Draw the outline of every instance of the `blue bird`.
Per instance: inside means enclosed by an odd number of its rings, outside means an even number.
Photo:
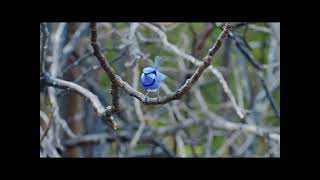
[[[164,74],[160,73],[160,64],[161,58],[158,56],[156,56],[155,59],[154,68],[150,67],[147,67],[143,69],[143,72],[141,76],[141,83],[142,87],[147,91],[146,97],[147,96],[149,92],[158,92],[158,98],[159,96],[160,83],[167,77]]]

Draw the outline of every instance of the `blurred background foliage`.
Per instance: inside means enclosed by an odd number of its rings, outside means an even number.
[[[221,128],[211,128],[204,125],[194,125],[183,128],[173,133],[164,134],[158,133],[159,129],[177,126],[188,119],[205,120],[211,119],[203,111],[203,107],[195,98],[194,90],[198,89],[203,96],[209,112],[215,113],[229,121],[264,127],[273,127],[278,128],[280,134],[280,121],[276,116],[267,98],[259,80],[256,69],[250,64],[239,50],[232,39],[228,38],[214,58],[212,65],[221,72],[238,104],[252,115],[251,121],[239,118],[235,112],[216,77],[207,69],[190,91],[178,101],[171,102],[164,105],[144,105],[140,103],[144,117],[147,122],[139,141],[134,148],[129,148],[130,140],[135,135],[140,123],[135,111],[134,98],[121,91],[120,96],[121,113],[114,117],[121,127],[115,131],[109,128],[96,116],[91,106],[86,100],[72,92],[57,89],[57,93],[63,93],[58,98],[61,116],[78,136],[106,133],[112,140],[80,144],[71,147],[67,145],[71,138],[67,137],[62,130],[52,129],[52,134],[59,133],[58,137],[53,137],[50,142],[58,149],[59,155],[63,157],[168,157],[163,149],[152,143],[142,141],[143,137],[155,139],[160,142],[177,157],[280,157],[280,145],[269,139],[250,133],[240,131],[231,131]],[[169,77],[165,81],[165,86],[174,92],[190,77],[197,67],[171,51],[163,47],[157,34],[148,28],[140,24],[136,31],[136,36],[142,56],[135,60],[130,57],[128,49],[130,45],[126,45],[127,38],[130,28],[130,23],[98,23],[98,41],[103,49],[107,49],[104,54],[111,64],[117,74],[132,85],[134,64],[138,64],[139,78],[143,68],[152,65],[154,57],[158,55],[162,57],[161,71]],[[240,37],[246,45],[256,61],[265,66],[274,65],[274,67],[263,69],[262,74],[267,80],[268,87],[271,88],[272,83],[278,81],[275,86],[270,90],[278,108],[280,108],[280,23],[240,23],[233,33]],[[223,23],[152,23],[166,33],[168,41],[189,54],[200,60],[204,58],[221,32]],[[103,69],[99,68],[88,73],[77,83],[94,92],[105,105],[111,105],[110,88],[111,84]],[[90,44],[90,32],[88,27],[72,52],[61,66],[59,72],[71,64],[92,51]],[[60,78],[74,81],[91,67],[99,65],[95,57],[89,56],[76,66],[67,71],[64,75],[60,74]],[[52,52],[54,36],[60,23],[48,23],[50,35],[48,53],[48,59],[54,59]],[[68,43],[82,23],[67,23],[64,45]],[[40,110],[47,113],[49,112],[46,88],[40,94]],[[43,146],[39,156],[50,157],[50,153],[46,153]],[[203,46],[196,50],[194,49],[203,38]],[[167,94],[162,87],[159,94],[163,96]],[[263,97],[261,101],[255,101],[259,93]],[[139,85],[138,91],[145,93],[144,89]],[[128,137],[129,140],[121,140],[121,137]],[[180,111],[172,113],[176,107]],[[54,138],[61,138],[58,143]],[[207,37],[202,38],[207,31]],[[183,116],[181,120],[178,116]],[[272,41],[276,42],[274,46]]]

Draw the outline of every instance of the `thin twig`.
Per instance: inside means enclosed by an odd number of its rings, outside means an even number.
[[[280,120],[280,111],[275,102],[274,97],[273,99],[272,95],[267,86],[266,81],[261,72],[258,72],[258,75],[263,88],[266,94],[267,99],[270,101],[271,106],[275,113],[276,117]]]
[[[186,157],[187,155],[185,151],[185,146],[182,138],[179,134],[178,132],[175,137],[176,141],[177,141],[177,145],[179,149],[179,157]]]
[[[270,29],[263,26],[259,26],[254,24],[248,24],[247,27],[255,31],[257,31],[267,33],[272,33],[272,31]]]
[[[44,138],[46,139],[43,139],[43,141],[40,145],[40,151],[42,148],[43,157],[61,157],[57,151],[57,149],[52,142],[49,141],[48,138]],[[40,126],[40,134],[44,133],[43,132],[42,128]]]
[[[198,90],[199,91],[195,91],[195,96],[197,100],[198,100],[201,106],[203,106],[202,109],[203,113],[205,114],[214,121],[213,124],[213,126],[218,127],[229,130],[237,130],[246,132],[250,132],[264,137],[267,137],[279,142],[280,144],[280,134],[277,133],[267,128],[262,127],[258,127],[254,125],[250,124],[245,124],[232,122],[225,120],[221,117],[213,113],[208,111],[208,107],[207,106],[204,102],[204,99],[200,91]]]
[[[61,77],[63,77],[65,73],[69,71],[70,69],[79,65],[83,62],[81,61],[87,60],[89,57],[94,56],[93,53],[90,52],[83,55],[83,56],[77,59],[73,62],[65,67],[61,72]],[[112,50],[114,49],[105,48],[100,50],[103,52]]]
[[[238,39],[236,35],[231,32],[229,34],[232,39],[236,42],[236,45],[240,51],[257,71],[258,75],[259,78],[265,92],[273,110],[277,118],[280,120],[280,111],[276,104],[274,99],[269,90],[267,86],[265,78],[261,74],[264,68],[254,57],[246,47],[242,45],[240,40]]]
[[[257,61],[255,60],[253,56],[249,51],[243,44],[239,39],[234,33],[230,32],[229,35],[234,41],[235,41],[236,45],[240,51],[244,55],[254,68],[260,71],[264,70],[263,69],[263,66]]]
[[[89,25],[88,23],[84,23],[80,25],[80,26],[74,34],[73,36],[67,45],[65,45],[62,51],[63,55],[62,60],[63,60],[67,59],[70,54],[71,53],[73,52],[77,45],[80,40],[81,37],[88,31]]]
[[[98,65],[95,65],[89,68],[84,72],[76,79],[72,82],[77,83],[84,79],[89,74],[94,71],[102,67]]]
[[[47,134],[52,124],[53,120],[53,113],[55,109],[53,108],[52,112],[49,114],[48,120],[48,124],[45,130],[44,131],[44,132],[41,138],[40,139],[40,145],[41,143],[42,142],[44,138]]]
[[[213,31],[214,27],[212,24],[209,24],[209,26],[200,36],[199,42],[197,42],[195,47],[196,52],[198,52],[195,56],[197,57],[198,54],[200,50],[202,50],[206,42],[206,41],[210,35]]]
[[[233,144],[236,139],[241,135],[241,131],[237,131],[233,133],[232,134],[226,141],[219,149],[215,154],[215,155],[219,157],[223,156],[224,153],[229,146]]]
[[[189,127],[196,125],[202,125],[213,128],[220,128],[231,131],[238,130],[255,134],[260,136],[269,138],[274,140],[280,143],[280,135],[273,130],[269,128],[263,127],[259,127],[254,125],[232,122],[225,120],[221,117],[212,113],[209,114],[209,115],[211,119],[209,120],[196,120],[190,119],[186,120],[175,126],[169,127],[159,128],[158,131],[161,134],[171,134],[176,132],[181,129]]]
[[[92,144],[100,143],[105,142],[113,142],[117,140],[121,141],[122,142],[130,142],[132,137],[131,137],[127,135],[118,135],[117,137],[113,137],[106,133],[102,133],[100,134],[93,134],[85,135],[66,140],[66,141],[62,143],[67,147],[72,147],[81,145]],[[144,136],[139,139],[139,143],[150,143],[155,145],[159,147],[170,157],[175,157],[174,153],[173,153],[166,148],[165,145],[157,140],[153,139],[153,138],[148,136]]]

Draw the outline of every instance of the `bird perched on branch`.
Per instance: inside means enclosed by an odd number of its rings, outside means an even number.
[[[143,72],[141,76],[141,84],[142,86],[147,92],[146,96],[148,96],[149,92],[158,92],[158,98],[159,96],[159,91],[161,82],[166,78],[166,75],[162,74],[160,71],[160,65],[161,57],[157,56],[155,58],[154,67],[147,67],[143,69]]]

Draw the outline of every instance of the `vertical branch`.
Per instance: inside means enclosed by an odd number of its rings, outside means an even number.
[[[55,119],[55,127],[54,125],[55,131],[55,137],[56,143],[58,146],[62,146],[60,144],[61,128],[63,128],[69,137],[74,137],[75,135],[70,128],[64,119],[61,118],[60,113],[60,108],[56,95],[56,89],[49,86],[48,90],[48,94],[50,102],[55,109],[53,115]],[[60,61],[61,55],[64,36],[65,28],[67,27],[67,23],[60,23],[54,35],[53,40],[53,61],[50,67],[49,71],[51,75],[53,78],[57,77],[58,71],[60,68]]]
[[[233,73],[235,80],[236,85],[237,95],[238,102],[240,107],[244,107],[244,97],[242,87],[242,81],[240,80],[243,80],[239,77],[241,77],[238,69],[236,68],[234,68],[234,73]]]
[[[47,138],[45,139],[43,139],[43,141],[40,145],[40,146],[43,150],[41,154],[42,154],[42,157],[61,157],[58,152],[56,148],[53,144],[54,143],[50,142]],[[40,130],[40,134],[43,134],[43,131],[41,127]]]
[[[225,79],[228,84],[230,81],[230,73],[228,73],[230,70],[231,60],[231,56],[230,56],[232,51],[231,50],[231,41],[228,37],[225,42],[224,47],[222,54],[222,59],[223,59],[222,63],[222,67],[225,67],[226,69]],[[223,91],[223,89],[222,88],[221,94],[221,98],[223,103],[227,102],[228,101],[228,97],[226,95]]]
[[[55,78],[57,75],[60,68],[60,61],[62,53],[62,47],[64,39],[65,38],[63,33],[64,33],[67,26],[67,23],[60,23],[56,32],[53,38],[53,62],[51,66],[50,71],[51,75]]]
[[[276,117],[280,120],[280,113],[279,108],[278,108],[272,95],[267,86],[266,81],[261,72],[259,72],[258,75],[263,88],[266,94],[267,98],[270,102],[271,106],[275,113]]]
[[[138,118],[140,122],[139,128],[138,129],[136,133],[133,137],[130,143],[130,148],[134,148],[138,141],[144,129],[146,123],[145,120],[145,116],[144,118],[140,103],[138,99],[134,98],[134,104],[136,113]],[[133,88],[136,89],[138,88],[139,74],[138,68],[138,64],[136,63],[133,71]]]
[[[54,111],[54,109],[53,109],[49,116],[48,120],[48,124],[41,138],[40,139],[40,145],[41,143],[42,142],[44,138],[47,134],[52,124],[53,119],[52,116],[52,115]]]
[[[115,74],[114,71],[111,66],[105,58],[103,54],[101,52],[99,44],[97,42],[97,32],[96,23],[92,23],[90,24],[91,34],[91,44],[93,48],[94,52],[92,53],[95,55],[99,62],[102,67],[107,74],[112,84],[111,86],[112,102],[112,112],[118,113],[120,108],[119,103],[119,98],[118,87]]]
[[[277,118],[280,120],[280,112],[274,100],[272,95],[269,90],[267,86],[266,81],[262,74],[263,69],[264,69],[262,65],[255,60],[255,59],[248,49],[242,45],[240,40],[231,32],[229,34],[231,38],[235,41],[236,45],[240,51],[246,58],[257,71],[258,75],[259,78],[263,88],[274,112]]]
[[[200,53],[203,49],[205,45],[206,41],[210,35],[213,31],[214,27],[211,23],[209,23],[207,29],[203,32],[202,33],[200,36],[200,38],[198,42],[196,44],[195,49],[196,47],[195,51],[196,49],[194,56],[197,57],[201,54]],[[226,41],[228,41],[227,39]]]
[[[134,63],[133,71],[133,75],[132,86],[134,89],[138,89],[139,81],[139,72],[137,60],[138,54],[141,54],[140,50],[135,34],[137,27],[138,29],[139,24],[137,23],[132,23],[130,24],[129,37],[129,45],[130,43],[129,49],[129,53],[130,57]],[[129,146],[131,149],[135,147],[140,138],[142,134],[146,124],[145,117],[143,116],[143,112],[139,100],[135,98],[134,101],[134,105],[137,116],[140,123],[139,127],[137,131],[134,135],[131,141]]]
[[[45,71],[45,65],[47,57],[48,40],[49,34],[48,30],[47,23],[41,23],[42,40],[41,44],[41,48],[40,53],[41,51],[40,58],[40,77]]]
[[[179,157],[186,157],[187,155],[185,149],[183,140],[179,134],[178,132],[175,136],[175,137],[179,151]]]
[[[205,157],[210,157],[211,155],[212,144],[213,138],[214,137],[213,130],[210,128],[208,128],[207,144],[206,146],[205,153]]]
[[[83,23],[85,24],[81,24],[80,26],[74,34],[68,44],[66,44],[62,51],[63,56],[62,59],[63,60],[67,59],[70,54],[71,53],[73,52],[77,45],[80,40],[81,37],[87,32],[89,28],[89,24],[87,23]]]
[[[232,93],[225,80],[224,79],[222,74],[217,69],[212,66],[210,66],[209,69],[215,75],[222,86],[222,87],[224,91],[228,96],[232,104],[232,105],[236,111],[236,112],[240,118],[241,119],[243,119],[245,116],[244,110],[240,108],[235,99],[235,98]]]

